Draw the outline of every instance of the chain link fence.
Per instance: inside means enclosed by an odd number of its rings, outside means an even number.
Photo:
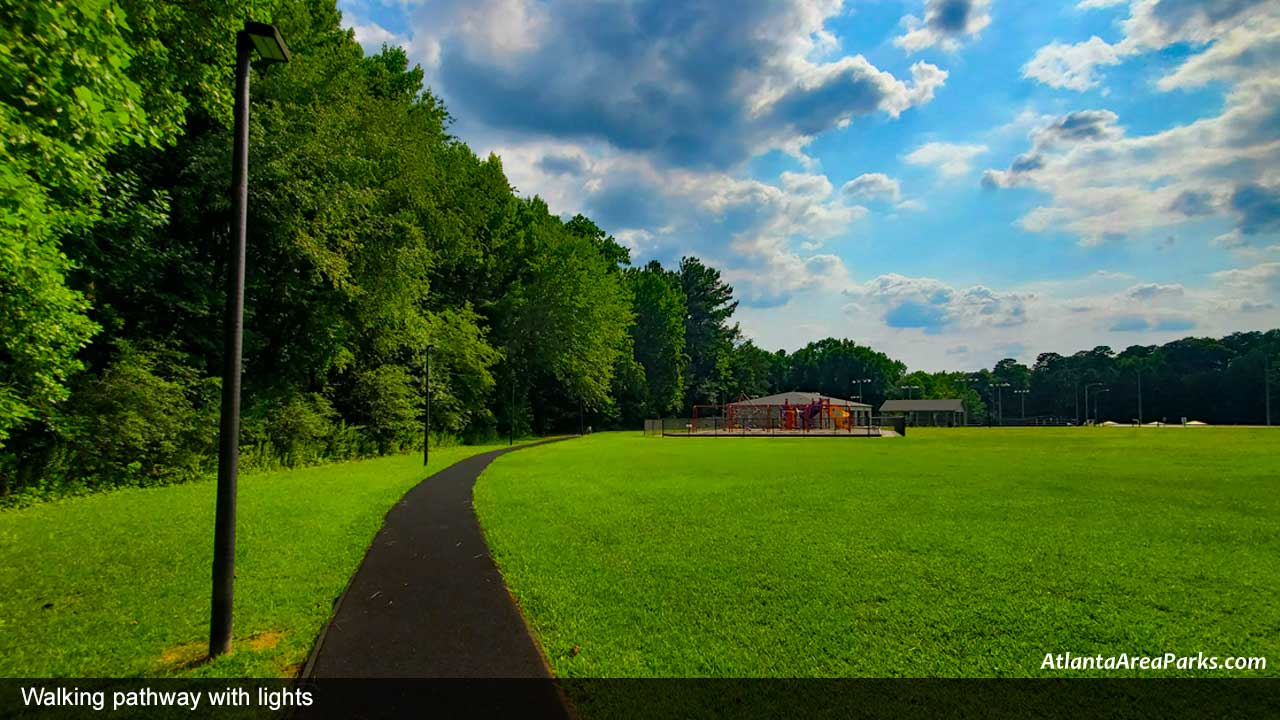
[[[833,427],[807,430],[785,428],[781,422],[730,422],[724,417],[702,417],[696,418],[676,418],[648,419],[644,421],[644,435],[650,437],[835,437],[847,436],[880,437],[885,435],[885,430],[894,431],[900,435],[905,433],[905,427],[894,427],[902,425],[901,418],[883,417],[873,417],[868,425],[849,425],[842,428]]]

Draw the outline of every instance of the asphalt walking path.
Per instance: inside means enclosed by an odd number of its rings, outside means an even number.
[[[409,491],[390,512],[338,605],[303,675],[314,678],[551,678],[549,669],[489,553],[472,505],[472,487],[480,474],[498,455],[566,438],[555,438],[474,456],[439,471]]]

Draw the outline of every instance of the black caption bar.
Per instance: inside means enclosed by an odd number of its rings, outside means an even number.
[[[353,720],[383,718],[527,718],[563,720],[726,718],[1065,718],[1280,717],[1280,679],[1008,680],[876,679],[716,679],[410,680],[358,679],[288,680],[138,679],[0,679],[0,718],[328,718]]]

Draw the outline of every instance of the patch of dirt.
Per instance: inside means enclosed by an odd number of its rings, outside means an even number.
[[[163,672],[177,672],[194,668],[202,664],[208,659],[207,652],[208,647],[205,642],[195,641],[171,647],[164,650],[159,661],[159,669]]]
[[[277,646],[284,635],[281,631],[268,630],[259,633],[249,638],[245,644],[251,650],[256,651],[260,651],[272,649]]]

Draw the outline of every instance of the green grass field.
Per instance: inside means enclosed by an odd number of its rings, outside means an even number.
[[[177,675],[267,677],[293,674],[306,656],[392,504],[427,474],[418,455],[401,456],[242,477],[239,486],[238,530],[234,652],[212,663],[195,665],[207,648],[214,497],[214,482],[112,492],[0,513],[0,677]],[[492,447],[441,448],[431,452],[431,472]]]
[[[913,430],[903,439],[664,439],[610,433],[502,457],[483,475],[476,491],[477,509],[502,571],[559,676],[1066,676],[1039,669],[1045,653],[1264,656],[1269,677],[1280,673],[1280,431],[1244,429],[1029,429]],[[1151,675],[1229,673],[1159,671]]]

